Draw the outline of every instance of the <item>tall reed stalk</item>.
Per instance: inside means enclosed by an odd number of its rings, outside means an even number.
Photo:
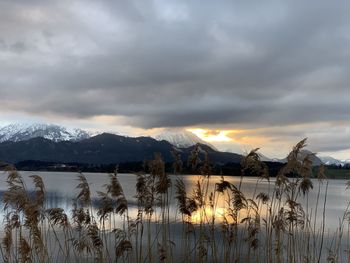
[[[173,167],[175,176],[166,174],[164,160],[160,154],[156,154],[153,160],[146,163],[145,172],[136,175],[135,196],[129,200],[120,182],[117,170],[109,176],[109,180],[96,194],[91,192],[89,181],[83,174],[79,174],[77,180],[77,192],[71,212],[58,207],[47,207],[47,196],[44,183],[41,177],[34,175],[30,177],[32,187],[28,188],[24,180],[14,167],[2,165],[7,175],[7,188],[2,197],[4,208],[3,230],[0,249],[2,261],[7,262],[207,262],[327,262],[349,262],[350,249],[345,250],[343,246],[350,244],[349,235],[349,205],[339,222],[339,226],[333,234],[328,234],[326,228],[326,216],[328,184],[325,167],[319,166],[315,205],[311,205],[310,193],[313,189],[315,181],[311,180],[314,154],[302,155],[302,150],[306,145],[306,138],[294,146],[287,158],[287,162],[278,173],[276,178],[270,178],[267,165],[260,160],[258,149],[254,149],[241,160],[241,177],[213,177],[210,156],[200,145],[194,147],[187,164],[194,171],[198,173],[197,179],[190,188],[185,176],[180,175],[184,163],[179,151],[172,151],[174,162]],[[258,178],[252,187],[252,192],[248,195],[244,181],[249,174]],[[261,191],[261,184],[266,185],[267,190]]]

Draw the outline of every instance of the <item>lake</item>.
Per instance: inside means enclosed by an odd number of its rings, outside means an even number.
[[[72,210],[73,200],[79,191],[76,188],[78,183],[77,179],[78,173],[56,172],[32,172],[22,171],[20,173],[27,185],[28,189],[33,189],[33,185],[29,176],[34,174],[41,176],[44,182],[47,193],[47,207],[60,207],[68,211]],[[350,200],[350,189],[346,190],[346,184],[348,180],[329,180],[326,208],[326,229],[333,230],[337,226],[339,219],[343,214]],[[131,204],[136,204],[136,175],[132,174],[118,174],[118,177],[128,201]],[[86,173],[85,175],[89,183],[93,198],[97,198],[97,191],[102,191],[104,186],[109,180],[108,174],[98,173]],[[258,178],[252,177],[247,177],[243,179],[242,190],[248,197],[252,197],[254,191],[257,183]],[[173,182],[177,177],[181,177],[184,181],[187,189],[193,189],[199,176],[193,175],[186,175],[184,176],[170,176]],[[311,208],[315,205],[317,194],[317,190],[318,180],[313,179],[314,189],[310,191],[309,198],[309,205]],[[256,192],[268,192],[268,181],[259,181]],[[238,186],[241,177],[230,176],[226,176],[224,179]],[[6,191],[6,174],[2,173],[0,184],[0,192]],[[210,180],[211,188],[220,181],[220,176],[212,176]],[[176,210],[176,201],[172,198],[170,203],[173,211]],[[320,200],[324,200],[324,189],[320,195]],[[271,178],[271,184],[274,184],[274,178]],[[325,188],[324,184],[322,188]]]
[[[318,180],[312,179],[313,188],[308,195],[308,198],[300,197],[299,199],[303,205],[308,208],[311,218],[316,218],[315,226],[319,232],[323,225],[323,216],[325,217],[324,226],[325,240],[322,246],[327,247],[334,246],[335,233],[337,232],[340,220],[344,215],[350,200],[350,190],[346,190],[346,180],[329,180],[328,182],[326,203],[324,204],[326,187],[326,183],[320,184]],[[44,172],[28,172],[22,171],[21,174],[29,192],[34,190],[32,181],[29,176],[35,174],[41,176],[45,185],[46,193],[45,209],[54,208],[63,208],[71,217],[73,208],[73,201],[79,191],[76,187],[78,184],[77,177],[78,173]],[[168,208],[169,218],[168,222],[171,226],[172,231],[167,229],[168,233],[167,239],[174,243],[179,242],[183,242],[182,229],[182,217],[178,209],[177,202],[175,199],[175,190],[172,186],[169,192],[169,196]],[[130,174],[119,174],[118,178],[123,190],[129,206],[128,213],[129,217],[133,219],[137,218],[138,214],[138,205],[135,186],[137,181],[136,175]],[[261,192],[271,193],[274,183],[273,177],[269,182],[265,180],[259,180],[253,177],[243,178],[241,189],[247,199],[255,197]],[[91,213],[97,218],[98,197],[97,192],[104,191],[104,186],[109,180],[108,174],[92,173],[86,173],[85,176],[89,184],[92,195],[93,204]],[[219,197],[215,205],[215,211],[211,209],[207,209],[206,217],[215,217],[215,224],[221,224],[226,218],[225,211],[227,211],[228,205],[224,197]],[[184,176],[170,176],[173,186],[177,178],[182,178],[189,195],[191,195],[199,177],[194,175],[188,175]],[[159,224],[161,218],[160,208],[156,208],[154,216],[149,225],[153,234],[161,232]],[[122,228],[125,223],[125,217],[119,216],[115,216],[108,224],[104,225],[105,231],[111,230],[117,227]],[[191,222],[195,229],[200,226],[202,212],[194,212],[191,217]],[[215,184],[220,182],[221,176],[212,176],[209,181],[208,188],[208,193],[214,190]],[[1,196],[7,189],[6,178],[6,174],[2,173],[0,184],[0,188]],[[241,177],[227,177],[224,179],[236,186],[240,184]],[[268,210],[262,206],[258,209],[262,219],[265,217]],[[213,236],[217,239],[221,239],[219,230],[215,230]],[[189,241],[189,246],[198,240],[198,236]],[[340,249],[344,251],[347,247],[346,241]],[[314,214],[317,201],[318,203],[318,210],[316,216]],[[208,258],[213,252],[207,252],[207,261],[212,262]],[[225,252],[220,252],[219,258],[225,257]],[[1,217],[4,218],[4,210],[1,208]],[[241,221],[246,215],[246,213],[241,213]],[[285,241],[286,246],[290,244],[287,237]],[[322,253],[322,257],[326,257],[326,249]],[[317,244],[319,244],[320,240],[318,231]],[[344,231],[348,233],[348,223]],[[323,204],[325,207],[325,214],[323,215]],[[141,243],[147,243],[146,239],[141,241]],[[263,234],[260,238],[264,239],[266,238]],[[177,248],[174,253],[180,253]],[[321,192],[317,192],[320,185]],[[315,258],[319,252],[315,251]],[[154,254],[158,253],[156,247]],[[252,257],[252,262],[257,261]],[[101,223],[97,224],[101,229]]]

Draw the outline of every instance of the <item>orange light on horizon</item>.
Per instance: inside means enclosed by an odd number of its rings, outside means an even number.
[[[238,133],[241,131],[235,130],[209,130],[197,128],[198,129],[189,129],[187,130],[193,133],[200,138],[205,141],[210,142],[229,142],[233,141],[233,138],[227,135],[231,134]]]
[[[203,140],[208,142],[215,143],[220,143],[240,145],[242,147],[248,148],[261,147],[268,145],[269,139],[263,136],[256,136],[253,130],[214,130],[199,128],[189,129],[188,130]]]

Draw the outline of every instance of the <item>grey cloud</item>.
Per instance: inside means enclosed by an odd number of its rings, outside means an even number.
[[[350,3],[343,1],[330,2],[322,1],[264,1],[223,1],[219,3],[210,1],[99,1],[76,1],[74,5],[67,1],[5,1],[0,4],[0,56],[4,62],[0,66],[0,108],[9,110],[83,118],[101,115],[114,115],[122,117],[125,123],[140,127],[188,126],[232,124],[242,126],[253,124],[257,127],[326,121],[344,121],[349,119],[350,109],[350,97],[345,95],[350,80],[349,37],[350,32],[348,11]]]

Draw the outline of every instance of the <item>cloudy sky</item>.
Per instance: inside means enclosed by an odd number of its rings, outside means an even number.
[[[348,94],[350,81],[350,2],[313,0],[239,1],[167,0],[144,1],[120,0],[102,1],[1,0],[0,8],[0,126],[12,122],[48,122],[94,130],[100,129],[133,135],[151,134],[164,128],[185,128],[210,141],[223,150],[244,151],[254,147],[261,147],[264,154],[272,156],[284,156],[293,144],[305,137],[309,137],[309,148],[324,155],[329,154],[341,158],[350,158],[350,98]]]

